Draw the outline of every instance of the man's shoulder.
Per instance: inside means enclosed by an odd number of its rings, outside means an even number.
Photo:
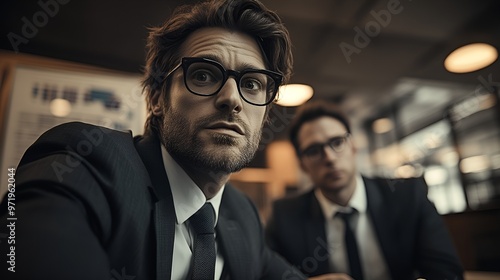
[[[37,141],[50,140],[55,140],[64,141],[65,143],[82,140],[85,141],[95,142],[102,137],[111,138],[131,138],[132,136],[130,131],[120,131],[100,126],[82,122],[69,122],[58,125],[48,130],[41,135]]]
[[[365,187],[375,187],[379,189],[388,190],[393,192],[396,191],[412,191],[414,186],[419,187],[426,187],[425,181],[422,177],[402,178],[395,178],[373,177],[367,177],[363,176],[364,184],[365,182]]]
[[[387,202],[392,201],[401,204],[412,204],[417,201],[421,201],[427,197],[427,186],[424,179],[422,177],[408,178],[389,178],[377,177],[371,178],[363,177],[368,198],[379,197],[383,198]]]
[[[69,122],[54,127],[43,133],[27,150],[27,155],[36,154],[41,155],[66,151],[70,151],[85,156],[89,155],[96,152],[101,152],[112,151],[117,149],[128,150],[133,146],[133,138],[131,132],[120,131],[86,123],[80,122]]]
[[[134,144],[134,140],[130,132],[123,132],[80,122],[71,122],[56,126],[43,134],[27,149],[18,166],[19,174],[23,174],[26,180],[56,178],[59,183],[64,178],[72,178],[72,183],[78,182],[74,176],[83,176],[89,172],[95,175],[96,179],[106,177],[106,181],[112,181],[119,177],[129,170],[136,170],[138,174],[142,169],[141,161]],[[34,167],[48,169],[44,172],[34,172]]]

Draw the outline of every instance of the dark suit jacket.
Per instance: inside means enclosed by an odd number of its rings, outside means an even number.
[[[372,220],[379,243],[393,280],[415,279],[419,276],[428,279],[462,279],[462,269],[446,228],[440,216],[427,198],[425,182],[421,179],[396,180],[363,178],[366,187],[367,197],[367,210]],[[317,275],[330,272],[328,254],[326,244],[325,219],[313,190],[300,196],[279,200],[274,203],[272,216],[266,228],[266,236],[271,248],[286,258],[289,262],[298,267],[306,274]],[[369,270],[364,273],[369,274]]]
[[[17,170],[16,176],[15,273],[7,271],[6,255],[11,245],[6,242],[0,242],[1,261],[0,279],[84,279],[88,280],[133,279],[137,280],[170,279],[174,239],[175,215],[170,188],[164,169],[158,139],[151,135],[133,138],[130,133],[120,132],[81,123],[72,123],[62,125],[45,133],[26,152]],[[284,279],[290,275],[299,275],[283,259],[272,252],[265,245],[262,228],[257,211],[249,199],[228,184],[222,197],[217,228],[217,234],[225,261],[224,279]],[[5,198],[0,208],[1,227],[4,232],[7,215],[7,204]]]

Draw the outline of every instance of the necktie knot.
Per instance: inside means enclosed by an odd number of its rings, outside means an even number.
[[[354,209],[350,209],[353,211],[347,212],[337,212],[336,215],[337,216],[341,218],[345,223],[345,224],[350,226],[352,229],[357,213],[358,212]]]
[[[215,213],[213,208],[210,203],[206,203],[189,219],[192,227],[196,234],[214,234],[215,217]]]
[[[335,214],[344,220],[349,220],[354,216],[355,212],[355,210],[353,210],[349,212],[337,212],[337,214]]]

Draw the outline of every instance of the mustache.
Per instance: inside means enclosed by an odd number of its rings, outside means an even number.
[[[204,128],[215,122],[225,121],[230,123],[234,123],[239,125],[243,128],[245,132],[250,133],[251,131],[249,125],[242,120],[240,116],[232,114],[217,113],[207,117],[205,117],[197,122],[196,127],[196,131],[202,130]]]

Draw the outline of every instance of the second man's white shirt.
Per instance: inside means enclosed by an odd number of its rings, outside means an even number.
[[[334,215],[338,212],[349,212],[348,208],[353,208],[357,210],[359,214],[354,232],[356,237],[364,278],[366,280],[391,280],[390,275],[377,238],[372,221],[367,210],[367,199],[365,186],[362,178],[359,174],[356,178],[356,187],[347,207],[343,207],[328,200],[322,193],[319,188],[316,188],[315,193],[325,218],[325,225],[326,235],[330,257],[330,266],[334,272],[343,273],[349,273],[349,268],[347,254],[344,239],[344,223],[341,218]]]

